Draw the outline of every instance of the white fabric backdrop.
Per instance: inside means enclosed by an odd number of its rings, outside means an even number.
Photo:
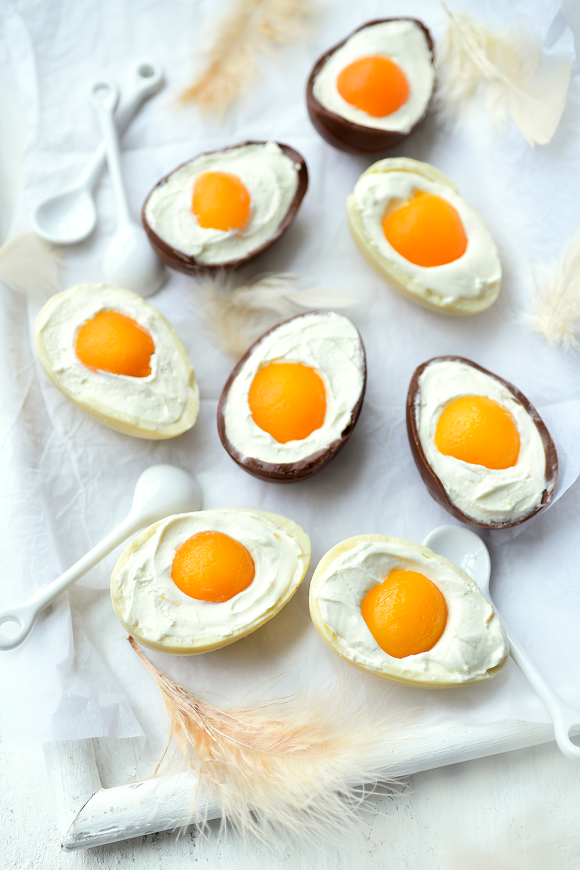
[[[310,66],[321,52],[363,21],[387,15],[417,15],[440,37],[446,20],[443,10],[428,0],[389,2],[326,0],[311,39],[260,59],[261,76],[223,121],[201,120],[195,109],[177,110],[171,100],[189,78],[214,27],[217,4],[128,0],[89,4],[60,0],[47,4],[1,0],[5,43],[28,111],[30,136],[22,167],[23,187],[12,231],[27,229],[35,200],[74,179],[99,139],[96,120],[86,97],[86,83],[96,75],[112,76],[123,88],[130,63],[150,56],[165,67],[169,87],[147,104],[124,138],[124,167],[134,215],[154,182],[177,164],[205,150],[253,138],[286,141],[306,156],[311,185],[296,222],[283,239],[247,270],[248,277],[270,270],[300,270],[306,286],[331,286],[360,295],[361,303],[348,312],[362,333],[368,354],[369,380],[362,416],[348,445],[325,471],[308,481],[284,488],[255,480],[236,467],[219,444],[215,421],[217,398],[234,361],[212,348],[196,316],[196,282],[176,273],[152,300],[173,322],[193,361],[203,400],[195,429],[169,442],[149,443],[113,433],[82,414],[52,386],[34,358],[28,334],[38,307],[3,288],[1,360],[3,388],[0,451],[4,484],[0,506],[3,528],[3,601],[17,603],[51,580],[98,542],[127,513],[137,475],[152,462],[171,462],[197,473],[204,492],[204,507],[252,507],[284,513],[302,525],[313,541],[312,571],[320,557],[340,539],[366,532],[380,532],[420,541],[433,526],[451,519],[428,495],[412,462],[404,424],[405,397],[412,370],[428,357],[446,352],[466,355],[517,384],[541,411],[556,440],[562,464],[557,503],[517,531],[486,536],[492,552],[494,597],[509,624],[565,700],[579,707],[580,591],[577,562],[580,488],[570,487],[580,473],[578,357],[547,348],[519,322],[533,290],[532,264],[553,260],[578,226],[580,97],[578,76],[573,77],[566,111],[552,144],[532,150],[511,125],[503,137],[489,130],[484,113],[477,111],[460,130],[442,126],[433,111],[419,131],[394,153],[431,162],[449,175],[488,225],[498,245],[505,273],[499,302],[478,318],[450,319],[423,310],[397,296],[360,258],[346,224],[344,201],[359,175],[374,160],[336,152],[315,134],[306,116],[303,92]],[[8,744],[108,735],[122,737],[147,735],[151,752],[162,739],[165,721],[157,691],[131,651],[110,606],[107,585],[116,557],[112,555],[45,614],[21,648],[0,656],[4,738]],[[309,622],[307,599],[309,574],[300,591],[277,618],[249,637],[221,651],[186,659],[152,655],[161,668],[189,687],[236,700],[266,679],[263,694],[278,693],[334,674],[343,667],[327,649]],[[501,674],[483,686],[437,692],[395,686],[388,692],[391,703],[415,710],[415,719],[427,723],[443,715],[484,723],[506,717],[547,722],[546,714],[511,660]],[[99,227],[92,238],[68,252],[62,287],[102,279],[101,256],[115,225],[112,191],[106,175],[98,190]],[[510,4],[511,16],[523,15],[544,36],[558,10],[557,2],[523,1]],[[506,4],[470,2],[467,7],[494,23],[502,23]],[[566,30],[552,51],[573,58],[573,39]],[[363,691],[375,694],[378,680],[363,678]]]

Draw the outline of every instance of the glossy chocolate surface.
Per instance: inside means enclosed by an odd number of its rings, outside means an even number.
[[[343,46],[355,33],[368,27],[390,21],[402,20],[411,21],[423,30],[433,59],[433,41],[430,33],[422,22],[415,18],[399,17],[372,20],[360,26],[339,43],[330,49],[316,61],[308,80],[306,90],[307,109],[311,121],[316,130],[329,144],[338,149],[357,154],[376,153],[393,148],[413,133],[425,118],[429,105],[407,132],[384,130],[365,126],[354,123],[324,107],[315,96],[313,91],[315,79],[330,56]]]
[[[156,253],[165,264],[178,271],[191,275],[209,274],[221,269],[234,270],[251,262],[268,248],[281,236],[294,220],[308,186],[308,172],[304,158],[292,148],[280,142],[276,142],[285,155],[290,158],[297,168],[298,174],[298,185],[293,199],[281,224],[272,236],[259,247],[239,259],[215,264],[203,264],[196,261],[194,256],[185,253],[165,242],[148,224],[145,213],[147,203],[154,190],[161,186],[178,170],[200,156],[234,150],[249,145],[266,145],[266,141],[251,140],[208,152],[203,152],[178,166],[160,180],[149,193],[142,207],[141,221],[150,242]]]
[[[361,346],[360,366],[363,382],[360,394],[351,411],[350,422],[342,432],[340,437],[315,453],[295,462],[285,463],[274,463],[264,462],[256,457],[242,456],[227,436],[225,424],[225,408],[231,386],[244,364],[264,338],[277,329],[284,323],[300,319],[311,314],[324,314],[324,311],[309,311],[276,324],[253,343],[233,369],[223,389],[218,406],[217,420],[219,437],[224,447],[235,462],[247,472],[260,479],[282,483],[290,483],[309,478],[324,468],[342,448],[352,433],[361,411],[366,387],[366,356],[363,342],[359,335]]]
[[[458,356],[448,355],[433,358],[419,366],[413,374],[408,391],[406,413],[407,431],[413,457],[423,481],[434,499],[460,521],[486,529],[496,529],[507,528],[518,525],[535,515],[552,500],[558,476],[558,461],[556,447],[550,434],[539,414],[523,393],[512,384],[472,361]],[[541,503],[523,517],[513,521],[494,523],[484,523],[468,516],[456,507],[446,492],[442,483],[429,464],[420,441],[416,418],[416,407],[419,391],[419,379],[425,369],[433,363],[451,361],[468,365],[493,378],[505,387],[523,407],[530,417],[538,430],[544,449],[546,460],[546,469],[545,474],[546,484]]]

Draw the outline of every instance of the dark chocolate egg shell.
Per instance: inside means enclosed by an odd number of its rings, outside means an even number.
[[[424,33],[433,63],[433,40],[429,31],[420,20],[405,16],[371,20],[357,28],[321,56],[316,62],[307,81],[306,92],[307,109],[312,124],[324,140],[337,149],[356,154],[373,154],[393,148],[410,136],[423,121],[427,113],[429,102],[408,131],[384,130],[354,123],[322,105],[314,94],[314,82],[328,59],[338,50],[356,33],[368,27],[390,21],[410,21],[417,25]]]
[[[463,522],[486,529],[503,529],[518,525],[528,520],[550,503],[553,497],[558,475],[558,459],[555,444],[545,424],[535,408],[523,393],[508,381],[468,359],[459,356],[447,355],[432,358],[418,367],[412,375],[407,397],[406,414],[407,431],[412,454],[421,477],[432,497],[453,516]],[[462,363],[472,367],[497,381],[510,392],[523,407],[538,430],[544,450],[546,459],[545,476],[546,484],[540,504],[518,519],[504,522],[486,523],[469,516],[459,509],[449,497],[441,481],[429,464],[420,441],[416,417],[416,404],[419,392],[419,379],[427,367],[434,363],[448,361]]]
[[[265,338],[285,324],[313,315],[334,314],[329,311],[308,311],[276,324],[253,343],[233,369],[223,389],[218,406],[217,420],[219,437],[224,447],[233,460],[247,472],[260,479],[280,483],[291,483],[306,479],[322,470],[338,453],[350,437],[361,412],[366,386],[366,356],[363,341],[356,329],[360,344],[360,355],[359,364],[362,377],[362,385],[357,399],[351,409],[349,422],[337,438],[312,454],[293,462],[279,463],[268,462],[254,456],[243,456],[231,441],[226,430],[225,410],[232,385],[244,365]]]
[[[211,274],[217,270],[233,271],[251,262],[273,244],[288,228],[295,218],[308,187],[308,173],[305,160],[299,153],[289,146],[279,142],[275,143],[288,158],[295,164],[298,174],[298,184],[295,194],[279,227],[263,244],[242,257],[222,263],[206,264],[197,262],[194,256],[181,251],[168,243],[155,232],[149,224],[146,217],[146,209],[148,201],[155,190],[166,183],[175,172],[198,157],[208,154],[216,154],[237,149],[249,145],[267,145],[266,141],[252,140],[208,152],[203,152],[176,167],[169,173],[159,180],[146,197],[141,214],[141,221],[150,243],[161,260],[167,265],[175,270],[194,276]]]

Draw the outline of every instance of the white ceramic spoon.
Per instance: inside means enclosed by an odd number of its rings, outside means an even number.
[[[97,111],[104,139],[107,159],[117,206],[118,224],[117,229],[105,253],[103,264],[104,276],[107,283],[130,290],[144,297],[151,295],[162,285],[165,275],[165,268],[153,250],[142,227],[132,220],[129,211],[122,176],[118,137],[114,119],[114,113],[119,97],[117,87],[112,81],[101,80],[93,83],[90,88],[90,96]]]
[[[95,227],[97,218],[93,195],[94,188],[106,162],[105,144],[101,142],[84,171],[76,183],[38,203],[35,207],[32,216],[32,225],[36,233],[44,239],[55,244],[66,245],[76,244],[88,237]],[[147,97],[158,91],[163,83],[163,72],[159,66],[150,62],[141,62],[132,67],[130,91],[127,101],[116,115],[115,122],[121,135],[137,110]]]
[[[56,580],[38,591],[30,600],[21,605],[10,607],[0,611],[0,650],[14,649],[26,638],[40,612],[59,595],[79,579],[120,544],[140,529],[171,515],[200,510],[202,500],[202,494],[197,480],[188,472],[170,465],[157,465],[149,468],[141,474],[136,484],[131,510],[123,522],[88,553]]]
[[[467,573],[477,584],[486,598],[490,601],[489,584],[491,569],[490,557],[486,546],[479,536],[466,527],[447,525],[438,527],[431,531],[424,541],[424,545],[446,558]],[[571,741],[570,734],[580,729],[580,712],[574,710],[564,703],[547,682],[525,651],[508,631],[508,638],[510,645],[510,654],[537,694],[553,719],[556,740],[562,753],[572,759],[580,760],[580,747]],[[506,629],[505,621],[500,617]]]

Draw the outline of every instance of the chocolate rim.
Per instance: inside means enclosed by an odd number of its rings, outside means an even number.
[[[363,382],[359,396],[351,411],[350,421],[339,437],[322,449],[300,460],[290,463],[267,463],[255,457],[243,456],[227,437],[225,423],[225,407],[232,384],[242,367],[258,345],[271,333],[286,323],[315,314],[327,314],[336,313],[329,310],[321,309],[304,312],[279,322],[261,335],[248,349],[232,370],[221,393],[218,405],[217,417],[218,433],[223,446],[234,461],[247,472],[260,479],[275,482],[290,483],[305,479],[322,470],[342,448],[352,433],[361,411],[366,388],[367,372],[365,347],[360,332],[356,330],[359,337],[361,350],[360,366]]]
[[[308,187],[308,173],[305,160],[299,152],[284,143],[276,142],[285,155],[297,166],[298,184],[294,197],[277,231],[259,247],[243,257],[217,264],[206,264],[198,263],[193,255],[186,254],[163,240],[149,225],[145,213],[148,201],[155,190],[166,183],[170,177],[177,171],[199,157],[238,149],[248,145],[266,145],[270,140],[248,140],[237,144],[201,153],[179,165],[157,182],[147,195],[141,210],[141,221],[150,243],[159,257],[165,264],[178,271],[191,275],[207,274],[221,269],[234,270],[251,262],[275,242],[293,222]]]
[[[431,358],[416,369],[411,379],[407,397],[406,413],[407,431],[413,457],[418,470],[432,497],[441,505],[461,521],[478,527],[492,530],[509,528],[520,524],[531,518],[551,502],[558,476],[558,459],[555,444],[545,424],[535,408],[523,393],[508,381],[470,360],[460,356],[444,355]],[[422,447],[417,427],[415,410],[417,397],[419,393],[419,378],[427,367],[434,362],[452,361],[466,364],[495,379],[507,389],[524,408],[535,424],[541,438],[546,460],[546,487],[542,495],[541,503],[518,520],[498,523],[485,523],[468,516],[455,506],[447,494],[441,481],[429,464]]]
[[[432,92],[423,112],[408,132],[383,130],[354,123],[324,107],[315,96],[313,90],[315,80],[326,61],[356,33],[371,26],[391,21],[411,21],[424,32],[430,52],[432,66],[434,55],[434,44],[429,30],[420,20],[412,17],[401,16],[372,20],[358,27],[330,49],[317,60],[308,78],[306,89],[306,100],[309,117],[317,132],[330,144],[338,149],[357,154],[374,153],[392,148],[412,134],[425,118],[435,87]]]

